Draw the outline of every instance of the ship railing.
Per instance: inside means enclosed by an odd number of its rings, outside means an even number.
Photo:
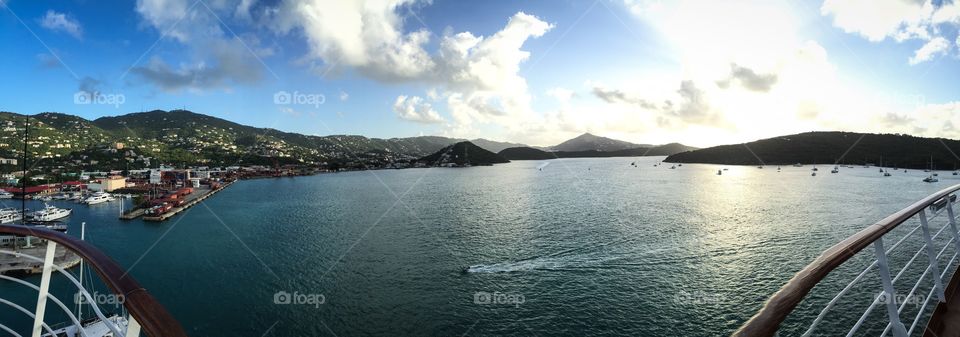
[[[60,232],[42,228],[17,225],[0,225],[0,234],[12,235],[20,237],[35,237],[46,241],[45,256],[39,257],[25,254],[20,251],[0,248],[0,254],[12,255],[30,261],[42,263],[41,279],[38,285],[10,276],[0,274],[0,279],[13,282],[30,288],[38,292],[37,304],[33,312],[16,303],[0,297],[0,303],[16,310],[33,320],[33,324],[30,336],[37,337],[46,334],[54,336],[53,329],[45,321],[47,301],[55,303],[65,313],[69,320],[68,324],[78,326],[80,336],[88,337],[82,328],[82,317],[77,317],[63,301],[49,292],[50,283],[55,271],[61,274],[76,287],[84,302],[90,306],[94,314],[115,336],[136,337],[142,332],[148,336],[187,336],[181,326],[152,295],[110,258],[98,249],[86,242]],[[58,245],[78,255],[99,277],[121,302],[129,317],[126,328],[120,326],[108,318],[99,307],[91,294],[76,277],[54,261]],[[10,327],[0,324],[0,329],[14,336],[22,336]]]
[[[870,254],[868,247],[873,246],[871,262],[827,302],[819,313],[805,329],[801,328],[802,336],[812,336],[843,297],[864,284],[871,277],[880,284],[875,293],[871,293],[873,300],[845,334],[837,331],[821,332],[828,335],[853,336],[864,327],[874,310],[881,309],[879,314],[886,324],[880,335],[885,336],[905,337],[924,332],[924,328],[917,329],[933,307],[946,301],[944,279],[949,281],[960,251],[960,234],[958,230],[956,208],[957,196],[960,185],[955,185],[935,193],[887,217],[849,237],[825,251],[817,258],[805,267],[768,299],[762,308],[732,335],[741,337],[777,336],[782,324],[815,287],[819,285],[833,271],[862,251],[866,254]],[[896,274],[892,273],[891,258],[906,259],[905,251],[911,240],[919,240],[911,245],[919,247]],[[885,246],[884,237],[909,220],[917,226],[901,228],[907,233],[898,238],[887,238],[893,245]],[[916,314],[903,317],[905,307],[912,301],[902,300],[898,307],[898,299],[922,298],[922,303],[916,310]],[[903,281],[911,277],[916,278],[906,296],[898,296],[897,288],[904,289]],[[919,260],[926,265],[922,273],[914,272],[924,266],[909,267]],[[921,288],[925,285],[930,288],[925,297],[921,297]],[[885,323],[881,321],[874,326],[878,329]],[[949,260],[944,261],[949,252],[953,252]],[[831,326],[832,330],[837,330],[837,326]]]

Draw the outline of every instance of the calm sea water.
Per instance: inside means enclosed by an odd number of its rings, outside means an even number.
[[[764,300],[823,250],[881,218],[960,179],[943,172],[939,184],[922,184],[923,172],[898,173],[882,178],[875,168],[843,169],[836,175],[823,165],[817,177],[810,177],[810,168],[731,167],[718,177],[716,165],[685,165],[675,170],[652,166],[663,157],[515,161],[491,167],[367,171],[241,182],[163,224],[118,220],[119,204],[90,206],[53,202],[75,208],[70,234],[79,235],[79,222],[86,221],[88,240],[114,258],[167,307],[192,336],[391,336],[408,335],[441,336],[539,335],[544,336],[713,336],[729,334],[760,308]],[[880,287],[868,280],[824,322],[824,336],[847,330]],[[804,302],[784,328],[785,335],[793,335],[821,309],[825,294]],[[0,294],[32,309],[37,299],[28,288],[0,281]],[[27,331],[17,311],[0,307],[0,322]],[[838,277],[860,272],[852,267],[839,270],[823,288],[834,293],[846,282]],[[54,293],[72,303],[73,293],[60,276],[53,285]],[[851,265],[863,264],[869,256],[859,256]],[[474,266],[469,273],[460,273],[463,266]],[[64,318],[54,313],[51,321]]]

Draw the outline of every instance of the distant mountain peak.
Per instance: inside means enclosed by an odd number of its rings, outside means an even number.
[[[588,132],[587,132],[550,148],[551,150],[558,151],[616,151],[644,147],[652,147],[652,145],[642,144],[637,144],[595,135]]]

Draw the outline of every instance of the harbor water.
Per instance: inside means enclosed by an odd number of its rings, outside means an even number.
[[[302,177],[241,181],[167,221],[119,220],[120,202],[89,206],[54,200],[51,204],[74,209],[68,234],[79,236],[80,222],[87,222],[87,240],[109,254],[168,308],[191,336],[492,336],[496,335],[583,336],[713,336],[729,334],[758,310],[771,294],[825,249],[874,222],[938,190],[960,182],[960,177],[941,172],[939,183],[922,183],[925,172],[901,170],[883,178],[876,168],[843,168],[835,175],[824,165],[814,178],[809,166],[784,168],[706,165],[654,166],[663,157],[520,161],[488,167],[358,171]],[[823,323],[822,335],[845,333],[880,288],[867,281]],[[843,267],[824,287],[833,291],[804,302],[784,326],[785,335],[799,335],[839,287],[861,270]],[[1,296],[33,309],[37,296],[29,289],[11,282],[0,282]],[[1,307],[0,323],[22,331],[29,331],[30,321],[10,307]],[[62,277],[54,278],[53,293],[71,304],[75,292]],[[48,321],[66,320],[55,305],[48,305]],[[858,256],[850,264],[863,264],[869,256]],[[4,200],[7,206],[19,206],[19,201]],[[42,204],[33,200],[28,207],[39,208]]]

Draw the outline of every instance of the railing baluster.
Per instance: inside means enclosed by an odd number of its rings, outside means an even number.
[[[900,321],[898,311],[894,299],[896,294],[892,283],[886,254],[883,245],[883,238],[881,237],[874,241],[875,252],[878,260],[878,266],[883,290],[887,295],[886,306],[890,324],[892,324],[894,336],[899,337],[907,337],[905,325]]]
[[[52,241],[47,241],[47,247],[42,272],[40,287],[34,320],[32,333],[32,337],[40,337],[42,332],[45,309],[46,304],[49,291],[49,287],[56,249],[56,243]]]
[[[949,224],[953,233],[955,239],[955,244],[957,248],[957,252],[960,252],[960,233],[957,228],[956,222],[956,218],[952,206],[953,202],[950,202],[950,197],[949,195],[946,197],[948,201],[947,204],[947,211],[949,219]]]
[[[943,283],[940,277],[940,273],[932,240],[928,226],[928,223],[925,210],[921,209],[918,215],[919,215],[921,224],[923,237],[926,242],[926,249],[928,257],[928,262],[932,272],[934,281],[935,292],[940,302],[945,302],[944,289]]]

